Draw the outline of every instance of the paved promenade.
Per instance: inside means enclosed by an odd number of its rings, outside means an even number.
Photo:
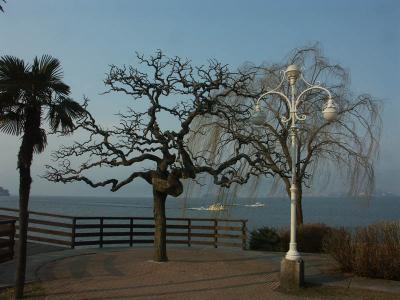
[[[48,295],[47,299],[147,299],[306,299],[298,296],[284,294],[277,291],[280,261],[283,253],[268,253],[222,248],[186,248],[174,247],[168,249],[170,262],[166,263],[156,263],[151,261],[152,247],[139,247],[141,248],[107,249],[87,249],[56,251],[36,254],[29,257],[28,280],[40,280]],[[304,256],[306,267],[306,281],[310,283],[351,288],[366,288],[400,294],[400,282],[356,278],[339,274],[335,262],[326,255],[309,255]],[[15,262],[13,261],[0,265],[0,285],[10,285],[13,281]]]

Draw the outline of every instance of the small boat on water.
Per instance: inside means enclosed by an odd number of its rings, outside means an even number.
[[[209,205],[207,209],[208,210],[214,211],[218,211],[225,210],[225,207],[220,203],[215,203],[210,205]]]
[[[257,203],[249,204],[228,204],[224,205],[221,203],[216,203],[212,204],[207,207],[203,207],[203,206],[199,207],[187,208],[191,210],[211,211],[219,211],[226,210],[230,207],[253,207],[251,208],[265,207],[265,204],[260,202],[255,202]]]
[[[254,207],[263,207],[266,205],[260,202],[256,202],[256,203],[248,205],[245,206]]]

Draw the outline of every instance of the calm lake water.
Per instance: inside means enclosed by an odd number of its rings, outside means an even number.
[[[384,220],[400,220],[400,197],[387,197],[375,198],[368,201],[364,199],[340,198],[304,198],[303,203],[304,223],[322,222],[329,225],[336,226],[355,227],[369,224]],[[167,199],[167,217],[193,217],[206,218],[213,217],[239,219],[248,219],[248,230],[264,226],[280,227],[289,225],[290,215],[289,201],[285,198],[271,198],[250,200],[238,199],[224,211],[209,211],[204,209],[213,203],[205,199],[176,199],[171,197]],[[44,212],[57,213],[75,216],[152,216],[152,198],[92,197],[68,197],[32,196],[29,209]],[[16,196],[0,197],[0,207],[18,208],[18,200]],[[258,207],[254,204],[258,202],[263,203],[264,207]]]

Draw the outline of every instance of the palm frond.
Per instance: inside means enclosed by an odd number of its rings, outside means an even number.
[[[63,96],[68,96],[70,93],[70,87],[61,81],[50,81],[48,85],[49,89],[50,89],[56,93]]]
[[[59,60],[51,56],[46,54],[41,57],[42,58],[35,57],[34,62],[32,66],[32,76],[34,81],[42,87],[42,92],[46,93],[50,90],[60,95],[64,95],[65,96],[69,94],[70,90],[69,86],[62,82],[63,74],[61,64]]]
[[[2,132],[6,134],[15,135],[20,135],[24,130],[24,123],[22,117],[21,119],[21,115],[13,111],[8,111],[10,112],[0,114],[0,132]]]
[[[30,66],[20,59],[16,57],[7,55],[0,58],[0,111],[10,110],[10,108],[13,104],[18,105],[25,100],[23,96],[26,89],[30,89],[31,85],[29,82],[29,72]]]
[[[14,56],[6,55],[0,58],[0,89],[4,88],[4,84],[10,83],[17,80],[26,80],[27,76],[27,73],[31,67],[22,60]]]
[[[47,145],[47,137],[45,129],[39,128],[39,132],[38,130],[34,137],[35,144],[34,145],[34,152],[37,153],[42,153]]]
[[[28,128],[27,122],[32,111],[36,112],[41,111],[45,106],[49,107],[48,117],[51,129],[57,129],[61,128],[62,133],[70,133],[74,128],[73,120],[84,114],[84,110],[78,103],[66,97],[70,94],[70,87],[62,82],[63,73],[62,72],[60,61],[48,55],[44,55],[40,58],[36,57],[31,66],[27,64],[22,60],[12,56],[4,56],[0,58],[0,131],[9,134],[18,135],[29,129],[30,135],[34,142],[34,153],[40,153],[45,149],[47,142],[46,131],[41,128]]]
[[[50,106],[48,111],[47,118],[49,121],[50,127],[52,130],[54,132],[60,129],[62,133],[67,134],[72,132],[74,128],[74,120],[84,116],[86,111],[79,103],[75,101],[70,98],[61,97]]]
[[[21,98],[22,91],[19,89],[15,89],[11,88],[3,91],[0,91],[0,114],[3,112],[7,111],[12,110],[13,107],[18,105]]]

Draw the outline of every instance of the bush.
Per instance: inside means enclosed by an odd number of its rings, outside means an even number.
[[[324,241],[324,249],[340,264],[342,271],[349,271],[361,276],[396,280],[400,280],[400,222],[383,222],[371,225],[367,227],[357,229],[353,234],[343,229],[333,231]]]
[[[333,229],[324,224],[320,223],[314,224],[304,224],[298,227],[297,234],[297,244],[299,252],[315,253],[319,253],[323,252],[323,241],[325,237],[330,234]],[[287,251],[289,246],[290,238],[290,231],[287,229],[280,232],[281,242],[282,251]]]
[[[276,251],[287,251],[289,246],[290,236],[290,231],[286,229],[277,230],[269,227],[265,227],[252,231],[250,238],[250,249],[253,250]],[[324,224],[305,224],[298,227],[297,235],[298,251],[316,253],[322,252],[323,238],[324,240],[325,235],[329,234],[332,229]]]
[[[256,230],[254,230],[251,232],[249,245],[251,250],[276,251],[281,251],[280,237],[279,236],[277,232],[274,228],[264,227],[261,228]]]
[[[330,235],[325,237],[323,241],[323,250],[331,255],[340,265],[341,270],[345,272],[351,272],[353,264],[353,253],[352,238],[350,233],[344,228],[338,229],[333,229],[330,234]]]

